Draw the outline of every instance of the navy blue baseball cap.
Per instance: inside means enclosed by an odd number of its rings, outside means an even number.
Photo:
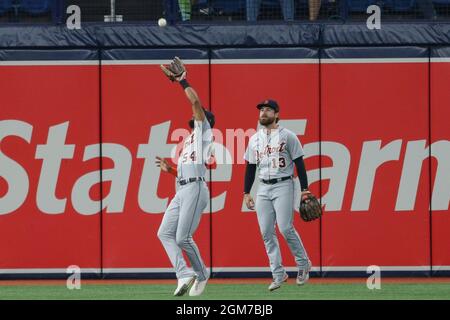
[[[277,102],[273,100],[268,99],[263,101],[257,105],[257,108],[260,109],[264,107],[268,107],[272,108],[275,112],[279,112],[279,107]]]

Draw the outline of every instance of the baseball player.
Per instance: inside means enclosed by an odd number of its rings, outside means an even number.
[[[274,224],[278,225],[279,230],[287,242],[291,252],[295,258],[298,269],[296,283],[301,286],[308,281],[311,264],[301,240],[293,226],[294,208],[294,189],[293,174],[295,165],[300,181],[302,193],[302,198],[309,193],[307,177],[303,159],[304,153],[298,138],[293,132],[278,125],[279,115],[279,107],[276,101],[266,100],[257,105],[259,112],[259,121],[261,128],[250,138],[248,147],[245,154],[246,166],[244,189],[244,200],[248,208],[253,210],[255,206],[254,200],[250,194],[257,168],[259,169],[259,178],[261,183],[257,191],[256,208],[258,222],[270,264],[273,280],[268,289],[274,291],[287,281],[288,276],[283,266],[279,245]]]
[[[183,146],[176,170],[166,160],[159,157],[156,158],[156,164],[165,172],[173,174],[177,180],[177,191],[166,210],[158,232],[159,237],[175,270],[178,281],[178,285],[174,293],[175,296],[183,296],[188,290],[190,296],[198,296],[203,292],[209,278],[209,274],[202,259],[198,248],[192,237],[198,226],[203,212],[209,200],[209,191],[205,180],[206,164],[210,154],[210,149],[213,139],[212,131],[215,121],[214,115],[204,109],[195,90],[190,86],[186,79],[186,71],[182,61],[176,57],[168,68],[162,65],[160,66],[169,79],[180,84],[192,106],[193,116],[189,123],[192,132],[183,142]],[[190,262],[192,269],[188,267],[183,256],[184,250]]]

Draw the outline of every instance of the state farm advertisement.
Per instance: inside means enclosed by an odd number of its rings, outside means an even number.
[[[450,139],[450,128],[448,120],[450,116],[450,110],[449,106],[450,98],[450,92],[447,85],[450,80],[450,62],[433,62],[430,64],[431,72],[431,91],[430,95],[431,107],[431,141],[432,143],[430,151],[431,157],[431,175],[432,199],[431,203],[432,215],[432,257],[433,269],[438,271],[443,268],[439,266],[450,266],[450,246],[449,235],[450,225],[449,202],[450,187],[449,183],[450,179],[450,171],[447,164],[450,163],[449,141]],[[441,48],[448,54],[450,48]]]
[[[361,266],[373,264],[383,266],[430,266],[429,164],[428,151],[429,144],[428,135],[429,126],[428,113],[428,63],[345,64],[326,64],[322,66],[322,180],[323,200],[329,213],[322,220],[322,240],[323,266]]]
[[[243,157],[249,138],[257,127],[258,115],[256,104],[266,99],[276,99],[280,106],[280,124],[296,133],[305,151],[305,160],[311,191],[321,199],[325,212],[321,220],[306,223],[295,213],[294,224],[313,264],[313,271],[346,270],[373,265],[424,270],[431,265],[450,266],[450,244],[448,240],[450,187],[450,133],[447,126],[449,97],[445,82],[450,76],[449,64],[432,65],[432,86],[429,92],[429,63],[331,63],[319,65],[318,60],[307,60],[299,53],[298,62],[242,61],[231,62],[200,60],[186,61],[189,82],[197,92],[204,106],[215,114],[214,142],[215,160],[207,174],[211,199],[194,237],[207,266],[218,272],[246,272],[268,270],[269,264],[255,214],[243,205],[244,164]],[[181,87],[171,82],[162,73],[158,62],[106,63],[98,65],[0,66],[0,85],[2,92],[0,119],[0,270],[63,269],[71,265],[113,272],[171,272],[171,264],[157,236],[163,214],[176,190],[174,177],[159,170],[155,163],[155,156],[167,158],[174,164],[183,138],[189,134],[188,121],[192,116],[192,108]],[[278,233],[284,265],[295,271],[295,262],[285,241]],[[256,193],[257,180],[251,193]]]
[[[103,97],[103,142],[109,146],[108,152],[109,156],[103,158],[103,169],[109,173],[110,182],[104,181],[104,194],[109,196],[104,204],[103,227],[103,258],[104,268],[171,268],[170,262],[157,235],[162,216],[175,193],[175,179],[171,174],[161,173],[155,162],[155,157],[171,158],[173,152],[188,134],[188,122],[192,117],[192,108],[179,84],[170,82],[163,74],[158,64],[134,66],[124,65],[105,66],[102,73]],[[197,92],[203,104],[207,107],[209,102],[208,73],[209,65],[205,63],[188,65],[189,81]],[[210,214],[204,214],[194,237],[204,260],[206,265],[210,267]]]
[[[0,112],[0,269],[27,268],[37,269],[62,268],[75,264],[83,268],[100,268],[100,201],[99,114],[99,66],[68,66],[43,65],[39,66],[0,66],[0,86],[2,94]],[[87,180],[94,182],[87,188]]]
[[[212,175],[215,180],[212,190],[214,209],[219,211],[213,214],[212,223],[213,265],[220,271],[245,271],[253,267],[268,268],[268,260],[255,212],[247,209],[243,202],[245,166],[243,158],[250,134],[243,138],[239,130],[256,129],[259,115],[256,105],[266,99],[275,99],[280,105],[280,125],[289,129],[297,134],[306,154],[305,164],[309,174],[310,189],[315,195],[320,196],[319,171],[319,70],[318,59],[307,64],[301,60],[294,64],[279,64],[268,61],[264,63],[253,62],[248,64],[216,61],[212,59],[212,110],[216,115],[217,128],[224,133],[228,152],[235,160],[233,166],[220,166]],[[294,225],[299,234],[314,268],[320,266],[320,224],[319,220],[308,223],[302,221],[297,213],[294,218]],[[295,267],[295,261],[282,235],[278,233],[284,266]],[[250,50],[242,49],[240,55],[250,55]],[[252,193],[256,198],[257,181],[255,182]],[[305,53],[299,49],[298,57],[303,59]],[[220,57],[222,53],[219,49],[215,54]],[[276,56],[278,51],[274,50],[271,55]]]

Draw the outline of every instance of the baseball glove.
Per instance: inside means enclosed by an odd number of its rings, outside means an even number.
[[[299,212],[302,219],[307,222],[312,221],[321,217],[322,215],[322,208],[317,198],[312,194],[308,193],[304,195],[303,194],[300,204]]]
[[[180,81],[186,78],[186,76],[187,72],[181,59],[177,57],[175,57],[168,67],[161,65],[160,66],[165,75],[173,82],[174,81]]]

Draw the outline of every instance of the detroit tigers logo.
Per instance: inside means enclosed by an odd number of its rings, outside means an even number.
[[[256,158],[260,160],[264,157],[266,156],[270,156],[274,154],[278,154],[282,152],[286,149],[286,142],[283,141],[276,146],[272,146],[268,145],[265,146],[262,151],[256,150],[255,149],[255,154]]]
[[[186,141],[184,143],[184,148],[185,148],[190,145],[194,143],[195,135],[194,131],[190,136],[191,137],[187,137]]]

